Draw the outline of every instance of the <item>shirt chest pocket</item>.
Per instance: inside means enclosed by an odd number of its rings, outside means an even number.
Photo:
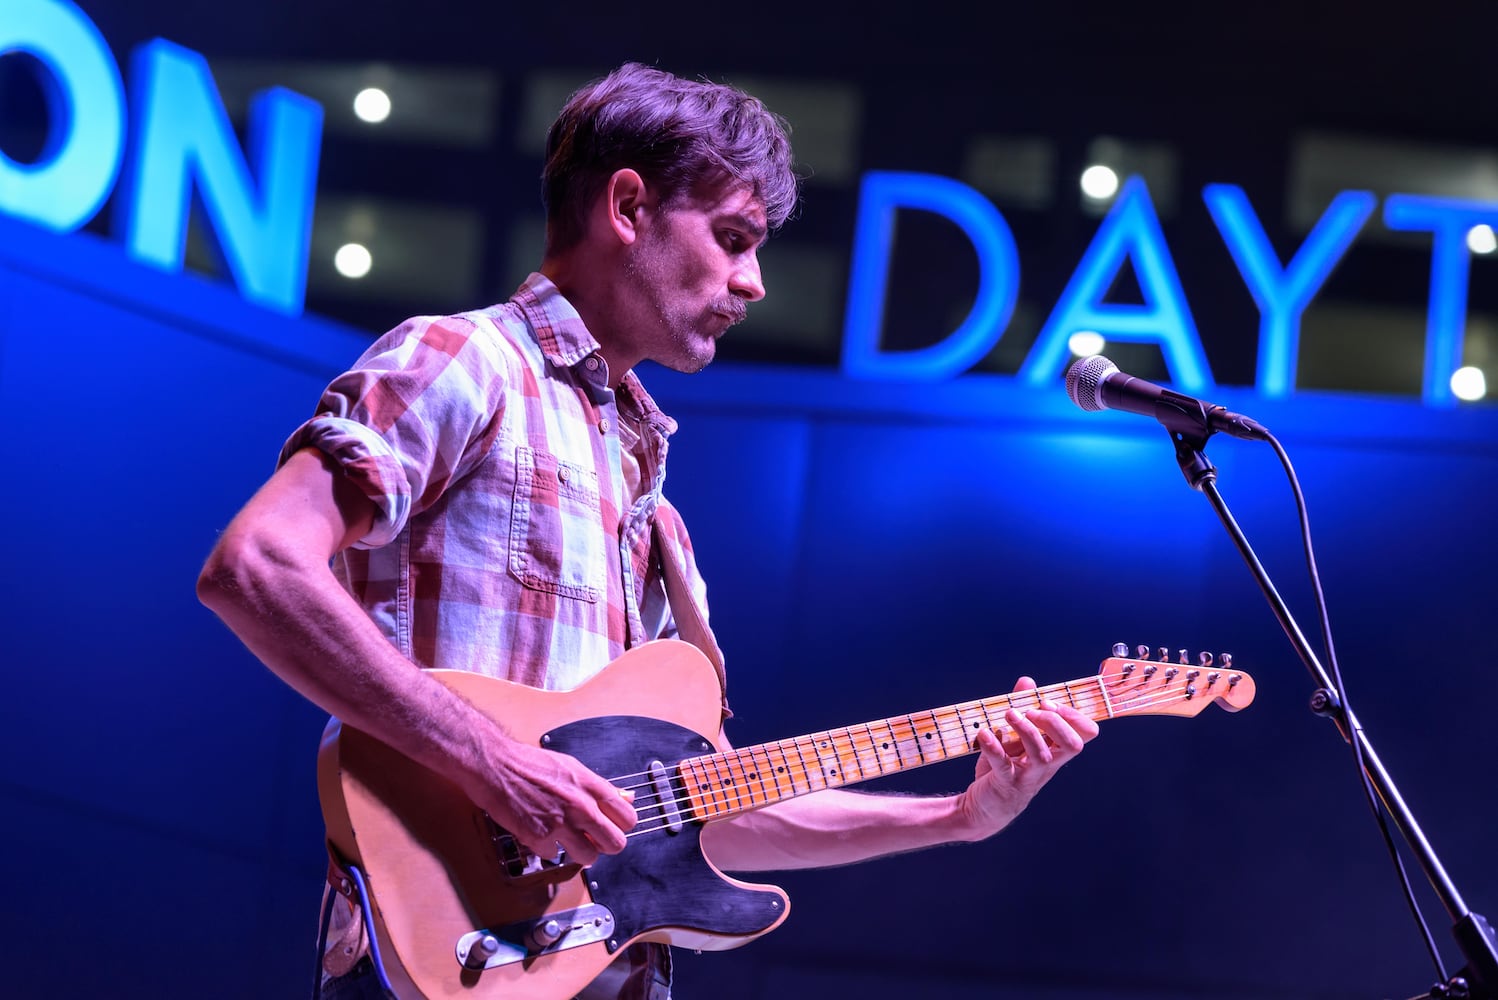
[[[598,475],[593,469],[561,460],[552,454],[517,445],[515,490],[511,512],[509,571],[520,583],[531,589],[595,603],[601,599],[605,585],[607,533],[603,524]]]

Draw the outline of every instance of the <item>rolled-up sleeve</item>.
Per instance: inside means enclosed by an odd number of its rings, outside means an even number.
[[[471,322],[458,317],[413,318],[379,339],[351,369],[338,377],[324,391],[315,416],[294,431],[281,450],[280,463],[302,448],[315,447],[334,460],[353,484],[375,505],[376,516],[370,531],[354,545],[366,549],[386,545],[402,531],[411,515],[432,506],[452,482],[464,476],[487,452],[498,427],[507,379],[498,354]]]

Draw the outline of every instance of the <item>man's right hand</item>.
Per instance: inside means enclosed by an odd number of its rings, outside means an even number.
[[[494,821],[517,838],[531,852],[542,858],[555,857],[558,845],[566,852],[568,861],[586,866],[596,861],[600,853],[615,854],[625,849],[627,833],[635,826],[637,816],[631,803],[633,796],[591,771],[574,757],[501,737],[503,744],[486,755],[490,763],[473,777],[468,794]]]

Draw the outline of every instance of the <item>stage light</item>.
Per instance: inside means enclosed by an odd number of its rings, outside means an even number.
[[[387,119],[391,111],[391,101],[386,92],[379,88],[371,87],[360,91],[356,96],[353,103],[354,112],[361,120],[373,124],[381,123]]]
[[[1080,178],[1081,189],[1088,198],[1101,201],[1113,197],[1119,189],[1119,179],[1117,173],[1110,167],[1098,163],[1085,169]]]
[[[1470,402],[1485,398],[1486,392],[1485,375],[1481,369],[1473,366],[1464,366],[1452,374],[1450,383],[1453,394],[1459,399]]]
[[[359,279],[368,274],[372,266],[372,256],[367,248],[358,243],[349,243],[340,247],[335,253],[334,264],[338,272],[346,278]]]
[[[1089,357],[1101,353],[1106,345],[1105,337],[1095,331],[1085,330],[1073,333],[1068,339],[1068,348],[1073,355],[1079,357]]]
[[[1486,224],[1479,224],[1471,228],[1467,233],[1466,242],[1469,249],[1476,254],[1490,254],[1498,249],[1498,237],[1491,226]]]

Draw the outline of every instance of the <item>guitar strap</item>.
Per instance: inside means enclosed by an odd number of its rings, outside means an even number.
[[[354,888],[353,879],[341,862],[330,842],[327,846],[329,867],[324,897],[324,908],[330,925],[323,931],[327,935],[322,957],[324,970],[332,977],[346,975],[368,950],[367,938],[361,902]]]
[[[726,674],[723,657],[715,637],[703,616],[701,609],[690,593],[685,568],[680,561],[681,545],[675,534],[679,523],[658,515],[652,519],[655,555],[661,570],[673,619],[680,637],[702,652],[716,670],[722,696],[722,713],[725,720],[732,715],[726,695]]]

